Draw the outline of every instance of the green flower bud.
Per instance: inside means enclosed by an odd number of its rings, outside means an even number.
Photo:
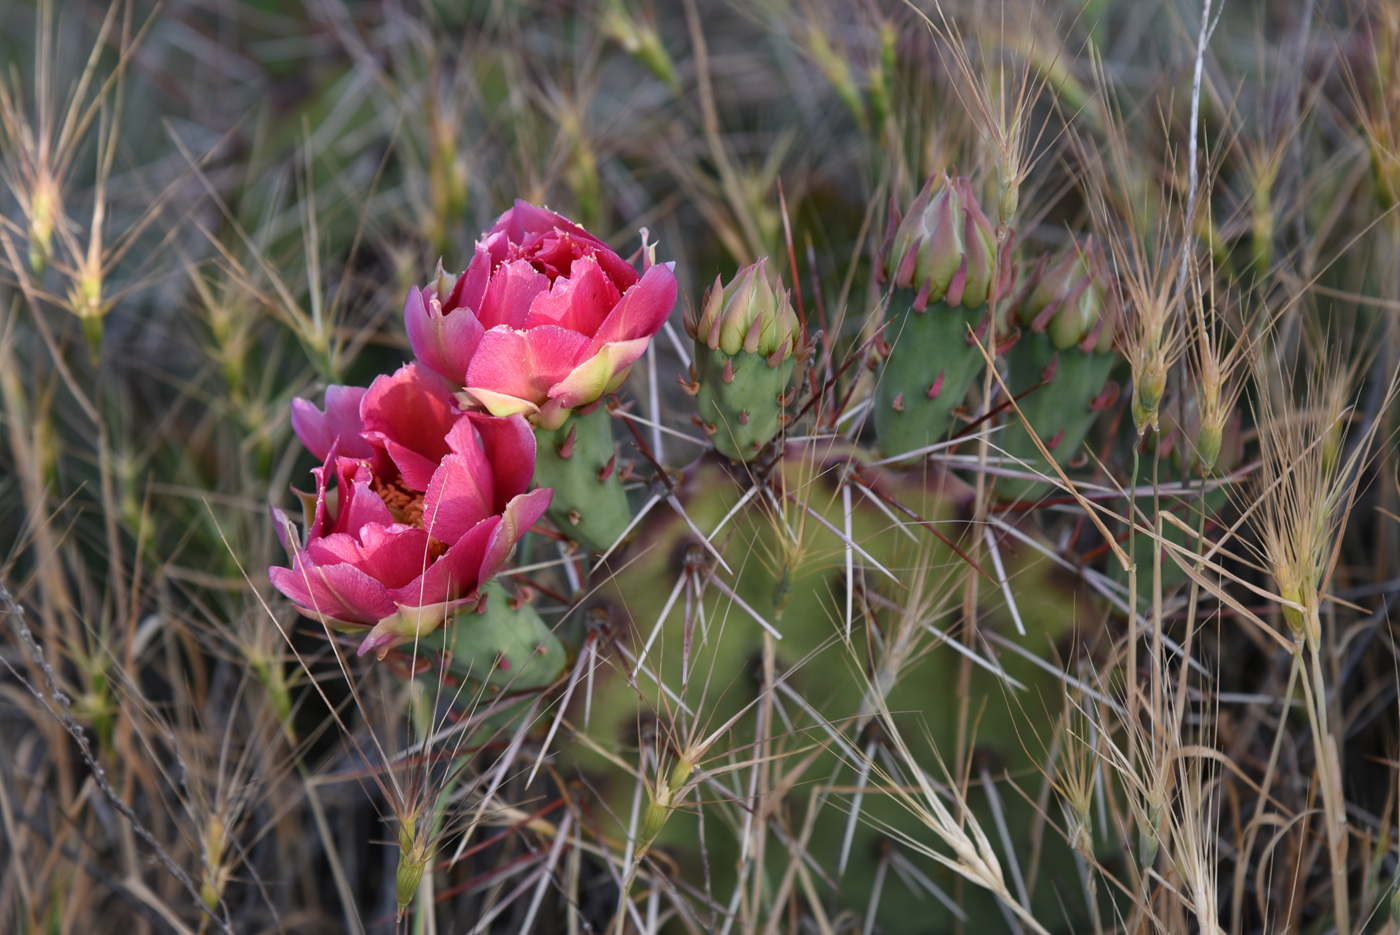
[[[726,287],[718,279],[708,292],[698,321],[690,325],[691,336],[697,341],[697,350],[703,346],[732,356],[742,351],[767,357],[781,350],[781,360],[787,360],[795,350],[794,336],[799,329],[799,322],[779,279],[777,291],[770,283],[766,274],[767,258],[741,269]]]
[[[788,386],[802,329],[779,279],[775,290],[766,276],[766,258],[740,270],[727,287],[718,279],[707,295],[698,320],[686,320],[687,331],[696,343],[695,381],[688,389],[697,396],[699,421],[719,452],[734,460],[752,459],[776,436],[783,423]]]
[[[921,311],[931,302],[943,300],[947,305],[975,309],[987,301],[991,293],[997,249],[995,231],[979,205],[968,181],[946,173],[930,178],[901,221],[896,210],[891,212],[891,227],[884,259],[884,272],[897,287],[916,289],[914,311]]]
[[[1036,333],[1048,333],[1056,349],[1063,350],[1075,345],[1085,352],[1108,353],[1113,343],[1115,316],[1111,301],[1108,267],[1102,248],[1091,236],[1083,246],[1071,249],[1052,266],[1040,274],[1019,310],[1021,324]]]

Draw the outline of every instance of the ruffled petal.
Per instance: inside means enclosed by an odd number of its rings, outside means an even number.
[[[322,566],[344,563],[353,566],[389,589],[405,586],[419,577],[435,559],[429,534],[421,529],[401,524],[386,525],[370,524],[357,531],[357,535],[338,533],[308,543],[304,553],[307,560]]]
[[[602,346],[592,357],[580,364],[550,389],[549,396],[563,407],[573,409],[595,401],[618,387],[624,379],[631,364],[645,352],[650,338],[644,337]]]
[[[269,569],[269,578],[274,586],[297,605],[305,615],[312,618],[325,617],[344,624],[370,626],[398,610],[383,584],[349,564],[315,565],[302,553],[295,559],[291,568],[275,567]]]
[[[443,300],[443,312],[450,312],[460,308],[470,309],[474,313],[480,308],[491,273],[495,265],[489,252],[482,243],[478,243],[475,247],[473,258],[464,272],[457,280],[449,296]]]
[[[367,437],[383,445],[409,488],[425,491],[436,466],[449,451],[445,437],[459,416],[455,399],[440,378],[426,368],[411,362],[392,375],[382,375],[372,382],[360,407]]]
[[[340,438],[340,454],[348,457],[371,458],[375,455],[373,447],[361,435],[363,428],[360,412],[361,403],[366,390],[361,387],[331,385],[325,391],[325,411],[320,410],[310,401],[298,398],[292,400],[291,424],[295,432],[309,451],[317,458],[324,462],[336,440]]]
[[[481,560],[477,577],[477,586],[493,578],[502,565],[507,561],[519,540],[544,514],[552,501],[553,489],[539,488],[533,491],[513,498],[503,511],[499,523],[493,531]]]
[[[671,263],[653,265],[635,286],[625,292],[616,306],[594,333],[588,352],[589,357],[606,344],[654,336],[665,323],[675,304],[678,286]]]
[[[489,329],[499,326],[518,328],[524,327],[532,304],[536,297],[547,292],[550,286],[550,280],[534,268],[528,261],[518,260],[501,264],[491,276],[477,311],[477,316],[484,328]]]
[[[520,416],[501,418],[474,413],[470,417],[480,439],[486,457],[490,462],[494,477],[495,493],[492,512],[500,512],[512,498],[527,491],[533,479],[536,459],[536,440],[528,422]]]
[[[357,535],[362,528],[370,524],[385,526],[392,525],[395,521],[391,512],[382,499],[369,487],[373,476],[366,462],[338,459],[336,468],[337,488],[334,518],[321,526],[318,535],[327,535],[338,533]]]
[[[405,325],[413,353],[420,362],[444,378],[458,384],[462,383],[468,366],[485,330],[470,308],[459,308],[450,312],[444,311],[436,296],[421,291],[416,285],[410,289],[404,308]],[[465,274],[458,283],[465,280]]]
[[[638,281],[638,274],[629,264],[597,238],[575,223],[553,211],[517,199],[512,208],[502,214],[485,238],[486,245],[498,262],[508,258],[530,260],[553,278],[564,274],[579,256],[594,255],[607,275],[622,293]]]
[[[439,559],[425,570],[421,576],[398,588],[389,591],[388,595],[396,604],[406,607],[438,604],[466,598],[474,592],[480,583],[479,571],[495,531],[502,521],[501,517],[491,516],[479,523],[460,537]]]
[[[463,416],[449,435],[449,441],[454,452],[443,459],[434,474],[424,499],[423,521],[434,537],[453,545],[465,533],[496,511],[493,505],[495,497],[491,465],[479,442],[471,419]]]
[[[570,330],[554,326],[542,326],[524,331],[503,327],[494,328],[486,333],[468,371],[465,389],[490,409],[494,415],[507,415],[524,410],[499,411],[478,394],[479,390],[540,404],[549,398],[549,388],[568,375],[589,343],[588,338]]]
[[[595,256],[586,256],[573,261],[569,277],[556,279],[549,291],[535,296],[526,319],[526,327],[531,328],[542,325],[555,325],[589,336],[593,335],[619,301],[620,292],[604,273]]]

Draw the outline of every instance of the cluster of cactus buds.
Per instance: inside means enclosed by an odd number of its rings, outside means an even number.
[[[765,258],[740,270],[727,286],[717,277],[697,318],[686,317],[686,330],[695,343],[692,382],[685,387],[697,397],[699,423],[720,453],[734,460],[747,461],[755,457],[779,432],[785,420],[784,410],[789,397],[787,389],[801,341],[802,329],[779,276],[776,288],[768,280]]]
[[[1022,335],[1008,351],[1009,387],[1029,425],[1061,466],[1075,454],[1100,411],[1117,400],[1117,385],[1108,380],[1115,361],[1112,351],[1116,319],[1107,263],[1102,250],[1092,238],[1072,248],[1052,264],[1044,256],[1027,278],[1013,311]],[[1039,450],[1018,420],[1009,425],[998,444],[1012,456],[1051,474],[1049,465],[1040,464]],[[999,484],[1003,496],[1026,497],[1044,488],[1040,483]]]
[[[946,173],[931,178],[902,219],[892,208],[883,271],[895,286],[883,341],[888,347],[875,403],[875,425],[880,447],[888,457],[917,452],[941,440],[948,430],[950,418],[985,363],[969,336],[988,320],[997,268],[996,233],[966,180]]]

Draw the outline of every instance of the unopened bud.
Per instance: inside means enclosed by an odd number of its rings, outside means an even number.
[[[766,276],[766,258],[761,260],[740,270],[727,286],[717,279],[707,296],[699,318],[686,324],[695,341],[698,413],[703,425],[716,427],[712,436],[717,450],[731,459],[749,460],[776,436],[782,424],[786,384],[790,379],[799,346],[803,344],[801,326],[779,279],[776,290]]]
[[[1019,310],[1021,325],[1036,333],[1048,333],[1056,349],[1064,350],[1076,345],[1086,352],[1106,353],[1112,348],[1115,320],[1110,297],[1108,265],[1102,249],[1091,236],[1082,247],[1074,247],[1039,276]]]
[[[917,293],[916,306],[920,309],[929,302],[943,301],[950,306],[961,305],[970,309],[980,306],[990,297],[996,258],[996,237],[967,180],[945,173],[931,178],[913,202],[890,240],[890,249],[884,259],[886,276],[898,287],[912,289]]]
[[[766,265],[768,259],[764,258],[739,270],[729,284],[721,286],[719,278],[707,294],[704,306],[695,328],[697,344],[732,355],[742,350],[767,356],[781,349],[786,360],[795,350],[794,334],[799,330],[799,322],[779,279],[776,290],[768,281]]]

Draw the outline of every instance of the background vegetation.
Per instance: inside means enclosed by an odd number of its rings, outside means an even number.
[[[26,932],[387,931],[1181,932],[1390,931],[1397,862],[1397,650],[1389,614],[1400,587],[1400,515],[1394,404],[1400,343],[1400,12],[1388,2],[894,3],[883,0],[504,2],[8,2],[0,14],[0,931]],[[682,282],[678,310],[633,375],[614,426],[638,507],[654,504],[628,548],[591,565],[540,533],[526,540],[509,579],[571,647],[565,673],[543,688],[349,656],[270,588],[264,569],[284,561],[266,506],[291,504],[313,461],[289,430],[289,400],[391,370],[409,354],[400,312],[408,286],[463,265],[480,231],[517,197],[550,205],[631,254],[646,226]],[[890,288],[878,273],[891,207],[906,208],[929,175],[957,168],[1030,271],[1039,255],[1096,237],[1117,276],[1116,400],[1105,400],[1066,478],[1035,486],[984,429],[1018,422],[989,370],[957,414],[972,434],[915,468],[871,465],[869,415]],[[747,473],[716,458],[691,420],[683,317],[713,280],[763,256],[781,272],[814,338],[782,455]],[[1132,389],[1154,365],[1167,377],[1159,421],[1137,441]],[[1203,411],[1223,420],[1221,461],[1203,477],[1196,451]],[[714,530],[743,499],[719,545],[735,573],[718,574],[690,529]],[[429,864],[402,913],[395,878],[415,858]],[[874,472],[868,489],[830,467],[854,460]]]

